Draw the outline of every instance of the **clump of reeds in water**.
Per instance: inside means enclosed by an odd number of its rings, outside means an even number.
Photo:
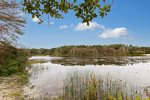
[[[129,92],[125,83],[123,84],[122,85],[122,81],[115,81],[108,77],[104,80],[102,78],[98,78],[93,74],[87,75],[83,75],[76,73],[73,74],[68,76],[64,83],[63,95],[53,99],[56,100],[150,100],[150,98],[147,97],[147,98],[142,97],[142,94],[139,93],[133,89],[130,90],[133,90]]]

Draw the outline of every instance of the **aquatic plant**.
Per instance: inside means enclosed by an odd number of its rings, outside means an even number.
[[[121,80],[115,81],[117,80],[112,80],[112,78],[108,76],[104,79],[102,77],[98,77],[93,74],[93,73],[89,75],[83,75],[76,72],[68,76],[64,82],[63,94],[60,96],[53,98],[55,100],[150,100],[150,98],[144,96],[139,92],[132,87],[129,89],[128,90],[125,82],[124,84]]]

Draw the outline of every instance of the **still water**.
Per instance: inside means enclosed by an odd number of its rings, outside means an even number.
[[[109,76],[114,80],[119,80],[127,84],[128,88],[133,87],[140,91],[143,91],[145,87],[149,87],[150,85],[150,56],[133,57],[115,58],[68,58],[60,57],[40,56],[34,56],[28,59],[30,60],[43,61],[38,63],[32,64],[32,68],[27,70],[28,71],[30,75],[28,84],[24,89],[24,93],[26,97],[31,98],[38,98],[42,96],[45,97],[45,96],[54,97],[62,94],[63,90],[63,86],[65,81],[67,77],[73,73],[80,73],[80,75],[84,75],[86,74],[93,73],[97,76],[100,76],[104,78],[104,79]]]

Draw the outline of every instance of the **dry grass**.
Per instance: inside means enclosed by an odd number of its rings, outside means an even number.
[[[147,97],[136,90],[132,87],[131,86],[131,90],[127,89],[127,88],[126,84],[121,81],[117,81],[113,80],[109,77],[106,77],[104,81],[104,79],[100,77],[98,78],[93,74],[88,75],[84,76],[81,75],[77,73],[73,73],[75,74],[69,75],[69,76],[65,81],[63,94],[60,96],[53,99],[56,100],[150,100],[150,98],[148,94]]]

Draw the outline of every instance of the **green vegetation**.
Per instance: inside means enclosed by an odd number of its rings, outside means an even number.
[[[1,88],[0,92],[0,96],[1,100],[24,100],[23,92],[23,88],[25,84],[26,82],[27,84],[27,78],[28,78],[27,74],[20,73],[18,74],[12,75],[8,77],[0,77],[0,90]]]
[[[111,6],[109,2],[105,2],[108,0],[86,0],[82,1],[78,0],[24,0],[23,4],[23,11],[24,11],[32,15],[33,18],[36,17],[40,18],[43,14],[45,14],[52,17],[57,18],[63,18],[63,14],[65,13],[65,14],[69,12],[71,10],[75,12],[75,16],[78,18],[81,18],[83,23],[86,22],[88,26],[90,21],[91,21],[98,16],[101,16],[102,18],[107,15],[108,12],[110,12]],[[43,20],[41,18],[39,23],[43,22]]]
[[[27,54],[25,50],[16,48],[15,46],[17,41],[17,39],[19,35],[23,35],[23,30],[25,23],[25,21],[23,17],[19,15],[22,12],[19,10],[19,6],[16,1],[8,0],[1,0],[0,3],[0,76],[7,76],[18,73],[23,73],[25,70],[25,66],[27,59]]]
[[[142,94],[141,93],[137,91],[132,87],[129,89],[126,85],[126,84],[121,81],[117,81],[113,80],[108,76],[104,79],[102,77],[98,78],[93,74],[89,75],[89,74],[85,76],[81,75],[80,76],[77,72],[69,76],[65,81],[64,79],[64,88],[62,96],[60,96],[53,99],[56,100],[150,100],[150,97],[145,97],[146,93]]]
[[[20,97],[21,95],[21,93],[17,91],[17,92],[10,93],[9,96],[12,97]]]
[[[98,45],[88,46],[84,45],[74,46],[64,46],[56,48],[49,49],[45,49],[41,48],[42,49],[28,49],[29,54],[32,55],[46,55],[55,56],[72,57],[114,57],[131,56],[140,56],[144,54],[150,54],[150,47],[139,47],[130,45],[128,46],[129,45],[119,44],[115,44],[111,45]]]
[[[27,54],[26,50],[22,49],[16,47],[18,37],[24,33],[23,30],[23,29],[25,25],[25,20],[21,15],[22,12],[19,10],[20,8],[19,4],[14,0],[0,0],[0,87],[0,99],[3,100],[23,100],[22,91],[23,93],[23,86],[28,80],[28,75],[26,70],[28,57],[28,52]]]
[[[34,49],[26,49],[28,52],[30,56],[34,56],[37,55],[41,56],[45,56],[50,54],[50,49],[43,49],[45,48],[36,49],[32,48]]]
[[[25,50],[16,48],[10,45],[5,43],[1,43],[0,46],[0,76],[8,76],[16,73],[25,72],[25,68],[27,59],[27,52]]]

